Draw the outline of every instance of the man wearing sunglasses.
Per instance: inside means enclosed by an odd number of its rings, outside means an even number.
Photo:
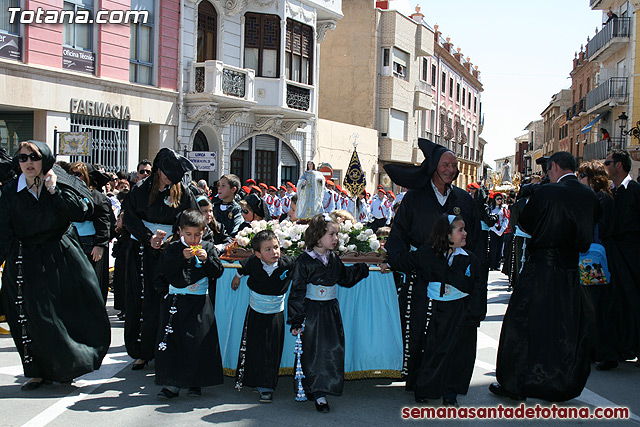
[[[137,173],[136,182],[137,182],[144,179],[150,175],[152,171],[152,165],[150,161],[146,159],[144,159],[138,164],[137,169]]]
[[[640,300],[640,184],[632,179],[630,173],[632,162],[629,153],[625,150],[614,149],[608,154],[604,163],[612,183],[612,192],[614,196],[616,218],[613,236],[617,249],[615,255],[609,258],[609,262],[620,278],[617,289],[622,306],[620,313],[620,344],[622,353],[632,358],[640,355]]]
[[[490,392],[516,400],[531,397],[557,402],[565,401],[580,396],[590,372],[591,341],[589,324],[594,315],[586,292],[579,283],[578,267],[579,253],[587,250],[593,240],[594,225],[601,213],[598,199],[592,190],[579,182],[575,175],[576,160],[569,152],[558,152],[549,157],[547,172],[552,184],[539,186],[519,216],[519,224],[531,237],[527,245],[528,257],[512,295],[503,321],[497,357],[496,372],[497,383],[490,384]]]

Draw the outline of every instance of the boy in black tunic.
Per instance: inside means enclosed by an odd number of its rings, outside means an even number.
[[[179,388],[189,388],[188,395],[195,396],[201,395],[201,387],[222,384],[222,364],[212,298],[207,296],[215,292],[216,279],[222,275],[223,267],[213,243],[201,240],[206,226],[205,218],[197,209],[190,209],[183,212],[178,219],[180,239],[169,244],[162,255],[158,264],[159,270],[154,283],[156,290],[165,297],[162,302],[160,330],[159,330],[155,357],[156,361],[156,370],[155,383],[163,387],[157,396],[161,398],[173,398],[179,396]]]
[[[250,290],[250,302],[245,320],[236,376],[236,387],[239,391],[243,385],[257,387],[261,403],[271,403],[277,382],[284,340],[284,302],[295,260],[287,256],[281,256],[279,242],[272,230],[265,230],[256,234],[250,243],[255,252],[253,256],[240,261],[241,267],[232,281],[232,289],[236,290],[239,286],[241,277],[245,275],[250,276],[247,283]]]

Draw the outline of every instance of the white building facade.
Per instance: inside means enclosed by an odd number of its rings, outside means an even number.
[[[289,181],[296,182],[305,165],[313,156],[316,145],[319,46],[327,30],[335,27],[336,21],[342,17],[340,0],[203,0],[195,2],[184,0],[181,52],[183,88],[179,101],[180,118],[178,131],[180,148],[195,152],[210,152],[215,154],[215,170],[195,173],[194,178],[214,181],[224,174],[231,173],[238,175],[243,183],[249,177],[276,186]]]

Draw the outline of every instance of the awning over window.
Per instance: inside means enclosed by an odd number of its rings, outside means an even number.
[[[610,112],[609,111],[605,111],[607,112],[602,113],[584,127],[582,128],[581,133],[585,133],[590,131],[594,124],[595,124],[600,120],[606,115]]]

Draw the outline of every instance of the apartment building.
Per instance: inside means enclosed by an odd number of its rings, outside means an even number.
[[[326,34],[342,16],[340,0],[296,0],[195,1],[185,0],[184,10],[181,59],[184,89],[180,96],[180,115],[179,144],[186,151],[198,153],[215,153],[215,168],[206,172],[197,172],[196,177],[214,180],[226,173],[234,173],[244,180],[253,178],[266,183],[279,185],[287,181],[297,182],[305,162],[312,159],[316,146],[320,45]]]
[[[42,140],[54,148],[57,131],[88,132],[92,142],[90,155],[67,157],[66,160],[81,160],[104,165],[110,171],[135,169],[139,157],[152,157],[161,146],[175,146],[177,121],[176,104],[178,93],[178,45],[179,2],[169,0],[134,0],[125,2],[108,0],[97,2],[90,0],[41,1],[37,3],[9,0],[7,5],[28,10],[40,7],[48,12],[87,13],[92,17],[100,10],[120,11],[122,15],[113,17],[126,19],[128,10],[146,11],[146,18],[124,20],[122,24],[68,23],[59,24],[10,22],[9,10],[0,10],[0,146],[13,155],[20,141],[30,139]]]
[[[549,105],[545,108],[541,114],[543,118],[543,136],[542,155],[549,156],[555,152],[560,151],[560,142],[566,121],[566,110],[571,107],[571,91],[568,89],[564,89],[553,95]]]
[[[370,0],[352,0],[343,4],[344,17],[324,41],[320,67],[319,115],[323,119],[376,129],[378,133],[379,162],[373,174],[383,186],[397,190],[383,171],[383,166],[388,163],[419,164],[424,159],[417,145],[418,137],[429,138],[454,150],[458,156],[461,173],[456,184],[464,185],[477,179],[482,170],[482,145],[477,141],[481,131],[481,106],[480,93],[482,89],[477,68],[447,41],[438,30],[427,25],[419,8],[410,17],[389,8],[389,2],[378,1],[375,8]]]

